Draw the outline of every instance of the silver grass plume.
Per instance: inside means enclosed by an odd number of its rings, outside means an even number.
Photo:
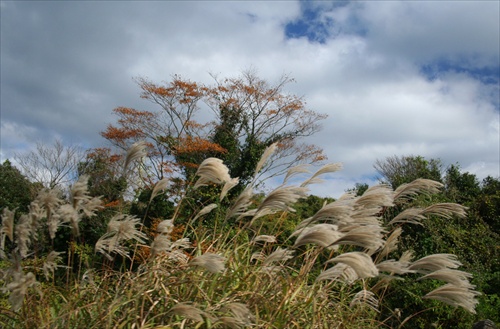
[[[359,278],[364,279],[362,278],[376,277],[379,272],[373,261],[371,257],[365,253],[361,252],[349,252],[340,255],[334,258],[327,261],[327,263],[335,262],[336,263],[343,263],[353,268]]]
[[[163,234],[167,234],[167,235],[171,234],[172,231],[174,227],[173,221],[171,220],[163,220],[158,224],[157,229],[158,233]]]
[[[368,249],[375,251],[383,247],[385,242],[382,238],[382,234],[383,230],[380,226],[376,225],[365,225],[361,226],[355,225],[354,226],[346,227],[340,230],[342,236],[337,240],[332,243],[338,245],[353,245]]]
[[[412,182],[407,184],[400,185],[394,192],[394,200],[397,201],[410,199],[419,194],[423,194],[428,195],[438,193],[443,186],[443,184],[432,180],[426,179],[417,179]]]
[[[230,209],[228,210],[226,215],[226,219],[228,219],[235,216],[243,216],[246,212],[248,208],[251,204],[251,199],[253,196],[253,190],[250,184],[243,191],[237,198],[234,202]]]
[[[414,273],[415,271],[409,269],[410,263],[408,262],[401,261],[397,261],[393,259],[390,259],[376,264],[377,269],[381,272],[385,272],[397,274],[399,275],[409,273]]]
[[[476,288],[469,281],[470,278],[472,278],[472,274],[462,271],[454,269],[450,269],[446,268],[432,272],[418,279],[419,280],[427,279],[431,279],[440,280],[454,285],[463,287],[471,289]]]
[[[210,204],[201,209],[193,219],[193,221],[197,220],[198,218],[207,214],[210,213],[213,209],[217,208],[217,204],[213,203],[211,204]]]
[[[192,266],[198,266],[202,267],[208,271],[212,273],[219,273],[225,270],[225,257],[217,254],[209,253],[205,253],[205,254],[198,256],[191,260],[189,264]]]
[[[263,262],[266,257],[265,254],[261,251],[257,252],[255,252],[251,255],[250,259],[251,263],[253,261],[259,261]]]
[[[53,189],[42,189],[38,194],[35,200],[41,208],[45,210],[46,219],[49,224],[52,220],[53,215],[58,207],[64,202],[60,197],[61,193],[59,189],[55,188]]]
[[[19,221],[15,227],[15,239],[17,246],[16,248],[20,255],[22,259],[23,258],[27,257],[30,244],[31,246],[31,237],[34,232],[33,232],[31,228],[31,224],[29,216],[25,214],[22,214]]]
[[[144,233],[139,231],[136,226],[140,224],[140,219],[136,217],[128,215],[122,214],[118,214],[113,217],[108,224],[108,233],[114,234],[117,237],[118,241],[129,240],[134,240],[140,243],[144,243],[146,236]]]
[[[393,191],[389,185],[383,184],[379,184],[381,185],[376,185],[369,188],[363,193],[363,195],[355,199],[355,204],[357,208],[365,209],[369,209],[371,212],[365,215],[374,215],[378,213],[382,207],[389,207],[393,206]]]
[[[289,205],[296,203],[299,199],[304,198],[307,196],[308,189],[304,187],[288,186],[284,187],[279,187],[271,192],[267,196],[256,210],[253,219],[261,217],[265,215],[274,213],[278,211],[287,211],[292,212],[296,211]]]
[[[72,230],[72,234],[78,237],[79,235],[79,222],[82,220],[77,211],[73,206],[69,204],[65,204],[60,207],[57,211],[54,220],[55,221],[56,217],[59,223],[70,223],[71,228]],[[51,234],[51,238],[55,237],[55,231]],[[57,224],[56,229],[57,231]]]
[[[428,274],[435,271],[447,268],[455,269],[461,266],[463,264],[458,261],[456,256],[452,254],[434,254],[432,255],[426,256],[412,263],[409,267],[410,270],[414,270],[419,273],[424,274]]]
[[[353,268],[343,263],[339,263],[334,266],[328,269],[321,272],[316,279],[316,281],[326,281],[324,280],[340,281],[349,284],[353,283],[360,278],[359,277],[356,272]]]
[[[232,318],[237,320],[236,323],[240,323],[240,327],[251,326],[255,320],[255,317],[245,304],[236,302],[233,302],[228,304],[223,307],[223,311],[230,312],[233,316]],[[228,324],[222,320],[223,323]]]
[[[310,219],[306,220],[298,225],[298,227],[302,227],[310,223],[314,223],[322,221],[327,221],[333,224],[346,224],[352,222],[351,215],[353,210],[353,206],[351,200],[338,200],[325,205],[313,215]]]
[[[0,232],[0,245],[1,253],[3,253],[4,252],[5,242],[7,236],[12,243],[14,240],[14,222],[15,210],[11,211],[6,206],[3,210],[2,215],[2,226]]]
[[[116,253],[128,258],[128,253],[125,247],[121,243],[128,240],[134,240],[139,243],[144,243],[146,236],[143,232],[139,231],[136,226],[140,224],[140,219],[130,215],[118,214],[113,217],[108,224],[107,233],[100,238],[96,244],[95,250],[101,253],[112,260],[111,253]]]
[[[239,182],[239,178],[233,178],[231,179],[225,183],[221,191],[221,193],[219,197],[220,200],[224,199],[224,198],[227,194],[233,187],[237,186]]]
[[[291,234],[293,235],[299,234],[294,244],[294,248],[295,247],[308,244],[315,244],[321,247],[337,250],[338,246],[334,246],[334,242],[343,236],[343,233],[339,232],[336,225],[328,224],[316,224],[316,225],[298,230]]]
[[[427,216],[432,215],[439,216],[445,218],[450,219],[454,216],[461,218],[466,218],[466,213],[467,207],[458,204],[452,203],[438,203],[428,207],[423,210],[422,214]]]
[[[394,229],[386,240],[384,245],[382,249],[379,253],[379,257],[384,258],[394,251],[397,250],[399,239],[402,233],[402,228],[400,227],[396,227],[398,228]]]
[[[289,169],[283,181],[282,185],[286,185],[289,179],[299,174],[304,173],[310,173],[310,171],[306,169],[311,165],[307,164],[300,164]]]
[[[294,251],[286,249],[278,248],[277,249],[263,260],[263,266],[267,266],[273,263],[278,262],[283,262],[289,259],[293,258],[294,252]]]
[[[186,303],[179,303],[175,305],[169,310],[169,313],[171,313],[175,315],[183,316],[189,319],[193,320],[197,322],[202,322],[204,321],[203,316],[207,317],[208,314],[205,312],[196,307]]]
[[[412,224],[419,225],[423,226],[424,225],[420,222],[426,218],[422,213],[424,209],[416,208],[408,208],[410,209],[406,209],[400,213],[395,217],[387,224],[392,225],[399,223],[406,224]]]
[[[379,302],[374,293],[370,291],[364,289],[355,294],[355,295],[350,304],[351,308],[357,305],[366,306],[367,306],[371,309],[377,312],[379,312],[378,307],[379,309]]]
[[[265,150],[256,166],[254,174],[254,180],[255,180],[258,174],[262,169],[265,164],[270,157],[275,151],[277,147],[277,143],[273,143],[265,149]]]
[[[327,164],[323,166],[315,173],[308,179],[301,184],[301,188],[312,184],[322,183],[324,181],[318,177],[320,176],[327,173],[332,173],[338,171],[342,169],[342,164],[340,163],[330,163],[332,164]]]
[[[259,242],[268,243],[275,243],[277,240],[275,236],[273,235],[257,235],[259,236],[255,236],[251,241],[251,244],[254,244]]]
[[[211,157],[204,160],[200,165],[196,173],[200,177],[197,181],[194,186],[195,189],[201,186],[205,186],[209,183],[222,184],[230,181],[231,179],[229,174],[229,170],[226,165],[224,165],[222,160],[215,158]]]
[[[10,292],[9,299],[8,299],[11,305],[13,311],[15,312],[19,311],[22,306],[23,301],[28,289],[39,284],[36,280],[36,276],[30,272],[25,275],[22,273],[18,276],[4,288],[1,290],[6,290]]]
[[[57,264],[59,263],[63,260],[62,259],[59,255],[64,253],[65,252],[61,252],[51,251],[46,257],[45,261],[44,261],[42,269],[45,276],[48,281],[49,278],[51,273],[53,276],[56,268],[61,267],[61,266]]]
[[[131,163],[146,156],[147,154],[147,143],[144,141],[140,141],[135,143],[128,149],[125,159],[124,166],[124,173],[126,173],[128,168]]]
[[[459,306],[471,313],[474,314],[476,313],[475,308],[479,302],[476,298],[480,293],[463,286],[459,286],[452,284],[446,284],[426,294],[423,298],[428,299],[432,299],[437,300],[452,306]]]
[[[155,188],[154,186],[150,199],[150,202],[161,192],[165,190],[168,186],[170,181],[168,178],[163,178],[155,184]]]

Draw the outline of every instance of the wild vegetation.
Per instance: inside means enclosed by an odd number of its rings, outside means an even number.
[[[147,99],[159,103],[174,99],[160,111],[176,111],[189,129],[202,128],[184,117],[185,109],[208,95],[217,100],[222,120],[195,136],[171,126],[160,139],[160,130],[143,140],[147,125],[133,131],[138,135],[124,134],[129,124],[155,123],[146,115],[122,109],[122,114],[112,139],[127,135],[120,142],[127,153],[115,154],[109,149],[92,149],[76,167],[77,180],[66,190],[61,185],[31,181],[7,161],[0,168],[0,203],[2,223],[0,233],[0,326],[7,328],[436,328],[471,328],[475,321],[488,318],[499,323],[500,293],[500,258],[499,239],[500,180],[489,176],[480,184],[474,175],[462,172],[457,164],[443,170],[440,161],[414,156],[388,158],[374,164],[383,179],[377,186],[358,185],[336,200],[309,195],[309,185],[327,183],[320,178],[342,169],[340,164],[326,164],[313,173],[307,165],[283,162],[283,184],[264,194],[258,187],[270,163],[287,154],[289,145],[297,145],[298,132],[266,138],[251,131],[265,115],[283,114],[289,129],[295,110],[307,113],[297,98],[281,95],[281,87],[287,78],[272,88],[251,74],[239,79],[227,79],[212,89],[176,78],[167,88],[139,79]],[[237,117],[226,118],[228,105],[235,106]],[[192,151],[180,152],[181,146],[193,145]],[[254,168],[238,166],[246,159]],[[252,114],[258,120],[249,125]],[[316,124],[320,116],[310,122]]]

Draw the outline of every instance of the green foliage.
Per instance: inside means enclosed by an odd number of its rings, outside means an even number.
[[[410,224],[390,224],[391,219],[410,207],[415,210],[447,201],[462,191],[474,191],[474,179],[452,170],[447,185],[453,193],[432,195],[422,192],[436,185],[413,183],[408,185],[423,193],[399,200],[389,187],[383,185],[370,188],[359,184],[356,195],[336,201],[307,195],[303,186],[281,186],[266,195],[249,193],[242,202],[239,195],[221,198],[220,191],[231,180],[223,163],[213,162],[201,174],[205,186],[191,185],[177,197],[168,188],[159,194],[152,188],[137,190],[137,198],[130,206],[106,207],[106,231],[94,245],[87,243],[88,237],[105,228],[92,220],[101,219],[95,200],[81,181],[72,188],[69,199],[52,202],[53,212],[62,216],[69,227],[57,230],[60,239],[67,241],[67,258],[62,262],[48,256],[49,249],[35,255],[15,248],[14,257],[3,265],[0,282],[5,293],[0,297],[0,325],[4,327],[29,328],[244,328],[254,327],[267,328],[468,328],[479,318],[487,317],[496,321],[494,310],[498,305],[498,250],[492,248],[499,238],[475,212],[464,218],[460,205],[452,204],[443,214],[438,212],[421,219],[423,227]],[[455,277],[459,284],[448,283],[455,288],[466,287],[449,302],[452,306],[421,297],[445,284],[439,280],[422,279],[423,274],[439,271],[419,268],[417,259],[435,253],[456,254],[467,270],[475,274],[473,282],[483,293],[475,316],[466,312],[474,310],[476,294],[466,278]],[[58,217],[38,218],[31,207],[31,213],[15,225],[17,234],[24,229],[45,230]],[[415,258],[402,260],[403,247],[412,247]],[[448,265],[433,261],[437,269],[458,269],[459,263]],[[46,279],[40,278],[48,264],[56,271]],[[382,267],[384,261],[397,265],[399,272]],[[95,262],[95,251],[107,257],[103,262]],[[392,239],[401,226],[405,232],[400,239]],[[211,212],[201,213],[210,204],[218,205]],[[238,212],[228,215],[235,202],[239,204]],[[81,236],[75,235],[74,225],[79,225]],[[8,227],[2,227],[2,235],[9,232]],[[8,309],[7,298],[15,307]],[[476,199],[468,198],[472,208]],[[449,262],[455,258],[444,255]]]
[[[37,184],[32,184],[17,168],[13,166],[9,160],[7,160],[2,164],[0,164],[0,212],[6,207],[10,209],[10,210],[17,209],[22,212],[27,212],[29,204],[33,199],[38,188]]]
[[[442,176],[438,176],[440,165],[440,160],[412,157],[388,158],[386,162],[378,161],[376,167],[387,182],[396,187],[409,181],[417,175],[443,182],[444,186],[442,193],[429,197],[420,197],[405,205],[388,210],[384,215],[385,220],[389,220],[409,207],[424,208],[436,202],[444,203],[449,202],[458,203],[468,206],[468,216],[462,219],[455,217],[449,219],[432,216],[422,221],[423,226],[415,225],[405,225],[403,232],[399,246],[401,250],[412,249],[417,257],[435,253],[452,253],[458,256],[465,269],[474,275],[473,284],[484,294],[480,299],[476,320],[488,318],[500,323],[500,316],[491,310],[497,302],[500,271],[500,237],[497,226],[500,221],[499,180],[488,176],[481,185],[476,176],[470,173],[461,171],[459,164],[449,166]],[[405,302],[406,309],[417,309],[421,303],[419,287],[415,286],[400,286],[396,285],[392,287],[397,298],[387,300],[395,308],[401,302],[397,299],[407,291]],[[457,325],[448,319],[454,319],[453,310],[435,308],[423,314],[422,324],[412,323],[411,327],[426,327],[427,320],[443,323],[443,327],[457,327]],[[461,324],[458,327],[470,328],[470,324]],[[466,323],[470,323],[474,318],[469,317]]]

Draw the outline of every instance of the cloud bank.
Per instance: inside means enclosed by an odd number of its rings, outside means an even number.
[[[115,120],[111,110],[119,105],[154,111],[153,105],[139,99],[139,89],[131,78],[144,75],[154,81],[167,81],[174,73],[195,81],[211,83],[210,72],[223,77],[236,76],[245,69],[254,68],[261,77],[273,82],[283,74],[290,74],[298,82],[288,86],[288,91],[304,97],[309,108],[329,115],[321,132],[307,140],[322,147],[332,162],[344,162],[344,170],[329,177],[331,183],[314,187],[313,193],[335,197],[358,182],[373,183],[376,179],[373,163],[388,156],[411,154],[440,159],[446,164],[460,163],[463,169],[483,177],[500,175],[500,98],[499,2],[410,2],[404,1],[366,2],[90,2],[1,2],[1,161],[12,157],[13,153],[32,148],[37,141],[50,141],[57,136],[68,143],[91,147],[107,145],[98,133]]]

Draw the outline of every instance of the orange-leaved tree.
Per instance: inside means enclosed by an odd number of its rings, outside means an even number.
[[[285,92],[283,87],[294,80],[284,75],[277,83],[272,85],[256,76],[254,72],[245,72],[239,77],[220,80],[215,77],[213,85],[206,85],[183,79],[177,75],[169,82],[158,84],[141,77],[136,80],[142,90],[141,97],[157,105],[158,111],[144,111],[123,107],[115,108],[114,112],[118,117],[117,125],[109,125],[102,135],[116,146],[124,149],[139,140],[147,140],[149,148],[148,159],[149,178],[161,179],[169,175],[188,178],[194,173],[197,167],[206,157],[215,156],[223,159],[231,171],[232,177],[239,177],[242,184],[250,182],[254,177],[254,169],[265,148],[273,143],[277,143],[277,151],[259,175],[259,180],[282,173],[291,166],[300,163],[316,163],[326,159],[321,149],[314,145],[300,143],[300,138],[312,135],[320,129],[319,122],[327,116],[307,109],[302,98]]]

